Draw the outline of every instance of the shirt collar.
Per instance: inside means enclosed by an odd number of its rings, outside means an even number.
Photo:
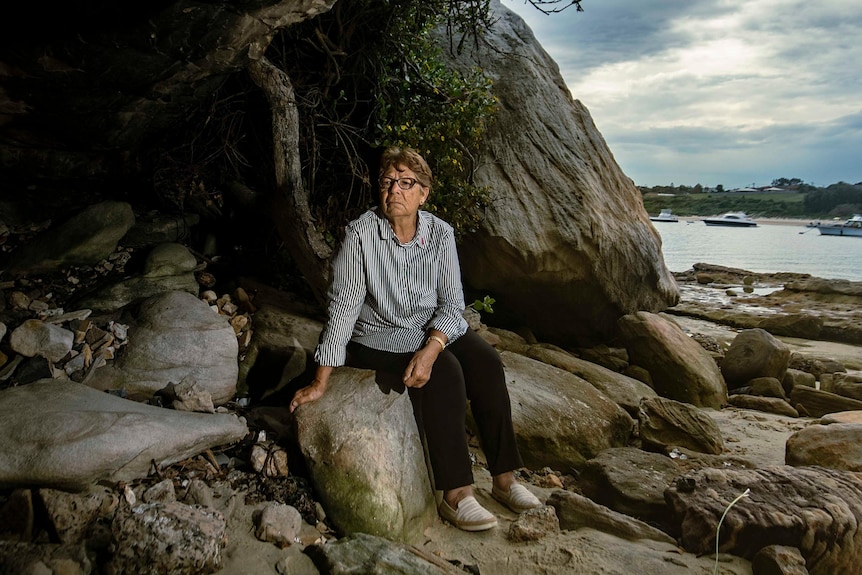
[[[418,210],[418,219],[417,232],[412,241],[402,245],[407,246],[415,245],[423,249],[427,249],[429,245],[428,233],[430,228],[429,222],[430,218],[430,214],[422,210]],[[398,241],[393,229],[378,207],[375,211],[378,217],[378,226],[381,239],[385,240]]]

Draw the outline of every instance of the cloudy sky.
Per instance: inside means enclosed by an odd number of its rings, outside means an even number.
[[[694,185],[734,187],[769,184],[776,178],[797,178],[822,187],[839,181],[862,182],[862,1],[851,0],[583,0],[584,13],[570,8],[559,14],[544,15],[523,0],[502,0],[504,6],[520,14],[558,65],[572,95],[586,105],[624,172],[639,185]]]

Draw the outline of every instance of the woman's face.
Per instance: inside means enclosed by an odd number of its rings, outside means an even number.
[[[395,219],[415,217],[419,209],[423,205],[429,194],[429,188],[422,185],[411,170],[404,166],[392,166],[383,173],[379,181],[380,199],[380,205],[385,217],[391,221]]]

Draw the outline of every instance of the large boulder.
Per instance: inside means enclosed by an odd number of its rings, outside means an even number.
[[[660,396],[701,407],[720,409],[727,399],[727,391],[719,369],[709,353],[671,320],[659,315],[646,312],[639,312],[621,317],[619,321],[622,342],[628,351],[631,362],[648,370],[651,376],[654,389]]]
[[[788,465],[799,466],[818,466],[842,470],[858,472],[862,471],[862,424],[856,423],[835,423],[827,425],[812,425],[796,432],[787,439],[786,446],[785,460]]]
[[[679,541],[687,551],[699,554],[711,553],[715,550],[716,528],[720,519],[724,516],[719,535],[719,551],[751,559],[763,548],[772,545],[784,545],[799,548],[810,575],[828,575],[857,572],[862,556],[862,532],[858,528],[862,515],[862,481],[856,473],[815,467],[774,466],[766,468],[746,470],[726,469],[704,469],[680,476],[664,494],[683,535]],[[750,496],[740,498],[749,489]]]
[[[589,382],[610,399],[622,407],[631,415],[636,418],[642,399],[658,397],[656,392],[645,383],[597,364],[574,356],[566,352],[536,345],[530,347],[527,351],[527,355],[532,358],[565,370]]]
[[[0,391],[0,460],[0,487],[20,485],[82,489],[98,480],[125,481],[146,477],[154,464],[162,467],[201,453],[207,449],[240,441],[248,432],[247,426],[234,415],[189,413],[160,408],[124,399],[69,381],[48,379]]]
[[[675,281],[663,262],[660,236],[650,222],[638,189],[619,167],[586,108],[570,94],[555,64],[520,17],[495,1],[491,3],[494,24],[474,50],[465,49],[453,64],[468,69],[478,61],[493,79],[493,92],[500,102],[499,111],[486,136],[481,158],[477,158],[476,184],[492,187],[495,200],[487,206],[481,229],[459,245],[465,282],[480,293],[491,293],[496,299],[498,313],[532,328],[541,339],[589,341],[615,333],[617,317],[640,310],[659,311],[676,304],[680,295]]]
[[[581,468],[585,462],[607,448],[626,446],[631,436],[634,425],[632,418],[619,406],[605,396],[588,382],[568,372],[511,352],[502,352],[512,409],[513,422],[520,451],[526,466],[535,469],[546,467],[557,469]]]
[[[691,405],[660,397],[643,400],[638,418],[640,438],[644,446],[659,451],[675,446],[682,447],[700,452],[712,454],[722,454],[724,445],[720,430],[712,417]]]
[[[721,364],[721,371],[728,386],[732,388],[744,386],[752,379],[763,377],[772,377],[782,381],[790,362],[791,353],[788,346],[763,329],[757,328],[742,331],[734,339]]]
[[[131,205],[125,202],[106,201],[87,207],[60,224],[52,227],[38,235],[30,241],[23,244],[10,255],[5,265],[6,271],[12,276],[54,272],[66,266],[95,266],[99,261],[108,257],[116,248],[119,241],[134,224],[134,216]]]
[[[423,531],[436,517],[436,508],[422,446],[409,399],[398,377],[372,371],[344,367],[334,370],[326,393],[317,401],[301,406],[296,412],[297,438],[315,488],[332,524],[343,534],[364,533],[406,542],[417,542]]]
[[[235,396],[238,371],[238,344],[235,332],[225,317],[214,312],[205,302],[186,292],[170,291],[151,297],[141,303],[129,332],[129,342],[123,354],[110,366],[99,369],[87,384],[100,389],[121,389],[131,394],[145,398],[151,397],[172,383],[198,384],[209,393],[215,405],[224,404]]]

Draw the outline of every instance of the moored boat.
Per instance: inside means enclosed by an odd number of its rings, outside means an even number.
[[[862,215],[856,213],[854,216],[842,223],[820,223],[815,226],[821,235],[844,236],[851,236],[862,237]]]
[[[758,224],[743,212],[728,212],[716,217],[702,218],[702,221],[709,226],[722,226],[745,227],[756,227]]]
[[[672,214],[672,209],[661,209],[659,216],[650,216],[650,220],[653,221],[674,222],[678,222],[678,217]]]

